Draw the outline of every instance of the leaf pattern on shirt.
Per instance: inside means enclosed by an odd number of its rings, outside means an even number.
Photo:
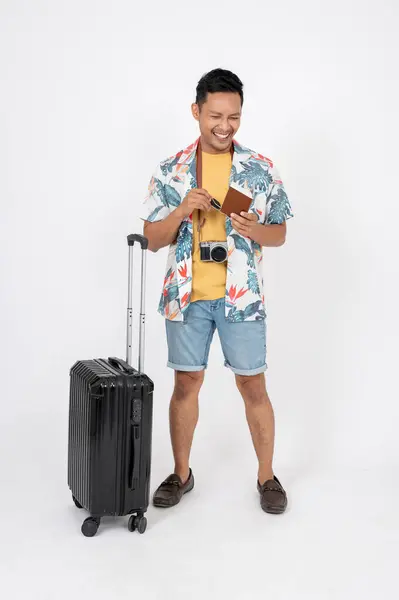
[[[260,319],[264,313],[262,302],[260,299],[246,306],[244,310],[238,310],[236,306],[233,306],[227,315],[227,320],[233,322],[241,322],[246,320],[255,315],[259,316]]]
[[[156,188],[160,199],[163,205],[167,207],[176,207],[180,205],[181,199],[179,194],[171,185],[167,184],[163,184],[159,179],[155,179]]]
[[[279,187],[276,193],[272,194],[269,201],[270,204],[267,219],[267,224],[280,224],[284,223],[289,216],[292,216],[290,204],[285,190],[281,187]]]
[[[179,232],[177,240],[176,255],[176,261],[179,263],[191,257],[192,249],[192,235],[188,225],[188,221],[184,221],[181,226]]]
[[[234,181],[243,187],[247,187],[260,192],[266,192],[272,180],[272,176],[268,170],[264,169],[260,163],[250,159],[248,162],[241,162],[243,170],[236,174]]]
[[[148,217],[148,221],[151,222],[155,221],[158,214],[164,208],[163,204],[162,206],[157,206]]]
[[[191,183],[191,188],[193,188],[197,187],[196,174],[196,160],[194,159],[191,164],[189,170],[189,174],[191,177],[192,178]]]
[[[247,262],[248,266],[254,268],[254,258],[253,253],[249,245],[243,237],[237,234],[232,234],[231,236],[234,241],[235,246],[237,250],[239,250],[243,252],[247,255]]]
[[[160,166],[162,174],[165,176],[173,171],[173,169],[177,164],[183,152],[179,152],[176,156],[171,158],[171,159],[164,161]]]
[[[260,294],[260,290],[257,273],[253,270],[249,270],[248,273],[247,285],[250,290],[254,293],[256,294]]]

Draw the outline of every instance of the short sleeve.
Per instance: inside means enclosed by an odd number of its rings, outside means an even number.
[[[281,224],[294,216],[292,211],[291,206],[282,181],[276,168],[273,166],[270,172],[272,180],[266,200],[266,211],[267,215],[266,220],[266,224]]]
[[[140,216],[143,220],[151,222],[162,221],[170,214],[169,204],[165,195],[164,177],[160,166],[158,166],[150,181],[147,194],[145,198]]]

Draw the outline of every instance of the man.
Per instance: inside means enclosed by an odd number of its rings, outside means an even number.
[[[175,386],[170,405],[170,431],[175,464],[174,471],[156,490],[153,500],[155,507],[169,507],[178,504],[183,496],[194,488],[194,477],[189,465],[190,452],[198,416],[198,399],[214,331],[218,330],[226,364],[235,375],[237,385],[245,403],[246,415],[259,464],[257,486],[263,511],[275,514],[284,512],[287,505],[286,493],[273,471],[274,429],[274,413],[265,387],[266,353],[266,331],[262,268],[262,247],[282,246],[286,236],[286,220],[292,216],[290,205],[282,183],[270,160],[240,145],[233,139],[239,128],[243,102],[243,84],[231,71],[216,69],[203,76],[197,87],[196,101],[192,106],[192,114],[199,124],[201,137],[185,150],[160,164],[151,180],[145,204],[144,232],[149,241],[149,249],[155,252],[164,247],[170,247],[159,311],[165,317],[169,359],[167,365],[175,370]],[[214,208],[223,204],[230,186],[252,199],[248,212],[227,216]],[[214,261],[205,260],[201,245],[209,241],[218,242],[219,250]]]

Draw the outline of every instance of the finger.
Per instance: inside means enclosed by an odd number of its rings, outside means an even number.
[[[198,188],[194,190],[196,191],[195,192],[199,194],[209,200],[211,200],[211,196],[208,191],[202,188]]]
[[[248,223],[248,219],[246,219],[243,217],[241,217],[233,213],[231,216],[233,220],[242,225],[247,225]]]
[[[243,223],[247,224],[247,226],[249,222],[252,223],[258,220],[257,216],[256,215],[252,213],[248,213],[244,211],[243,211],[239,214],[242,216],[235,215],[235,218],[239,219]]]
[[[207,212],[209,211],[211,207],[210,204],[207,203],[201,199],[196,199],[193,204],[193,205],[196,209],[201,210]]]
[[[203,210],[209,211],[211,209],[211,205],[209,201],[208,200],[204,200],[204,198],[201,198],[199,201],[199,202],[201,205]]]
[[[203,194],[199,194],[196,190],[194,193],[193,191],[192,199],[195,199],[195,201],[198,201],[206,203],[208,205],[210,205],[210,197],[207,196]]]
[[[247,231],[249,232],[251,228],[248,224],[248,221],[244,222],[240,221],[236,218],[234,220],[232,217],[232,223],[233,227],[240,230],[241,231]]]
[[[257,215],[253,213],[249,213],[244,211],[243,210],[240,214],[242,217],[253,222],[258,221],[258,219]]]
[[[249,229],[236,222],[232,221],[233,228],[239,233],[242,235],[245,235],[243,236],[248,237],[249,231]]]

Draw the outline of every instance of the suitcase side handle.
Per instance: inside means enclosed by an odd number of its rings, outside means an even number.
[[[140,428],[138,424],[133,424],[131,431],[131,436],[132,456],[133,456],[130,468],[129,481],[129,485],[130,489],[136,489],[138,484],[140,471]]]

